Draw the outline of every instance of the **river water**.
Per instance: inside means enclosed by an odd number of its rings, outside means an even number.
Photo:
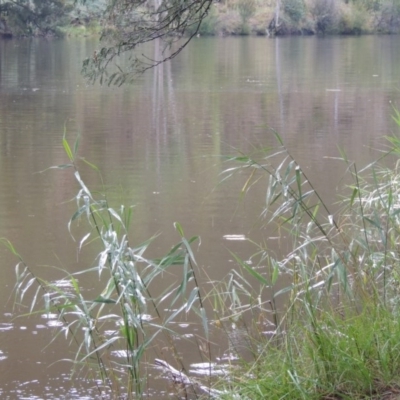
[[[61,143],[64,129],[72,142],[78,133],[80,137],[79,154],[100,168],[110,202],[116,207],[120,204],[134,205],[131,239],[139,242],[159,233],[152,250],[160,256],[179,240],[172,223],[179,221],[188,236],[201,236],[201,246],[195,252],[204,279],[222,280],[235,265],[230,250],[247,259],[255,249],[244,240],[228,240],[249,237],[257,241],[266,240],[272,233],[256,224],[263,207],[264,189],[260,185],[244,200],[239,196],[244,179],[231,179],[221,183],[225,156],[252,152],[255,146],[277,146],[273,131],[279,132],[290,152],[302,166],[326,202],[332,205],[345,170],[345,165],[336,159],[339,155],[338,146],[361,167],[379,156],[378,148],[382,148],[382,137],[396,130],[391,117],[393,108],[400,100],[400,42],[396,36],[364,37],[304,38],[198,38],[177,58],[139,77],[132,85],[120,87],[88,86],[80,75],[81,61],[94,52],[96,40],[42,40],[0,41],[0,236],[10,240],[29,266],[39,275],[53,280],[58,276],[53,267],[74,271],[94,264],[92,259],[77,255],[76,246],[68,232],[67,224],[75,209],[75,202],[68,202],[77,193],[77,185],[70,171],[45,170],[51,166],[68,162]],[[15,257],[2,246],[0,276],[0,395],[1,399],[95,398],[97,393],[90,381],[69,378],[70,364],[56,361],[74,357],[65,340],[50,346],[55,321],[43,315],[27,318],[14,318],[25,310],[14,306],[12,291],[15,284]],[[89,186],[99,188],[99,175],[82,168],[84,179]],[[183,357],[190,362],[199,362],[189,346],[183,345]],[[163,382],[157,381],[159,393],[151,398],[162,398]],[[272,251],[280,253],[277,241]]]

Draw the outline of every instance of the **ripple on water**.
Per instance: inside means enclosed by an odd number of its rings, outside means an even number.
[[[189,373],[202,376],[224,376],[229,374],[229,364],[224,365],[215,363],[208,363],[204,362],[206,363],[194,363],[190,365]]]
[[[3,331],[8,331],[13,329],[14,327],[15,326],[11,323],[0,323],[0,332]]]
[[[222,237],[226,240],[233,241],[242,241],[247,240],[246,236],[242,234],[229,234],[225,235]]]
[[[0,350],[0,361],[2,361],[8,358],[4,353],[4,352]]]
[[[46,324],[49,327],[60,327],[64,325],[63,322],[58,319],[58,314],[54,313],[47,313],[41,315],[41,318],[46,319],[48,320]],[[41,326],[40,324],[39,326]]]

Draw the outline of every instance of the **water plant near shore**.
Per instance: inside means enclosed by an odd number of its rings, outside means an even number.
[[[205,345],[202,350],[210,360],[207,317],[195,270],[196,262],[191,246],[198,238],[186,239],[181,225],[176,222],[175,227],[181,240],[165,255],[158,259],[145,258],[145,253],[154,238],[136,246],[131,245],[129,239],[129,226],[131,219],[131,209],[121,206],[119,210],[112,208],[104,195],[95,196],[84,183],[77,167],[78,139],[72,149],[64,135],[62,144],[70,162],[52,168],[72,170],[80,189],[75,197],[77,209],[68,224],[68,230],[72,236],[72,223],[86,219],[87,232],[79,239],[78,246],[79,253],[86,245],[96,246],[97,254],[94,265],[74,273],[64,270],[62,278],[63,285],[39,277],[25,262],[9,241],[3,238],[3,243],[20,259],[16,269],[17,282],[15,288],[16,303],[22,304],[30,292],[32,301],[29,307],[29,313],[57,314],[60,324],[53,341],[63,334],[75,348],[75,357],[66,361],[72,362],[74,373],[90,372],[98,386],[100,394],[109,393],[112,398],[136,398],[143,396],[146,379],[147,354],[150,348],[154,349],[156,340],[162,335],[168,349],[168,357],[174,359],[184,376],[185,369],[174,343],[172,325],[177,319],[193,312],[197,314],[203,328]],[[182,267],[177,283],[154,295],[152,288],[156,281],[161,279],[174,264]],[[80,278],[89,275],[97,283],[97,295],[93,296],[88,287],[81,287]],[[81,158],[87,166],[99,172],[97,167]],[[194,382],[189,389],[186,381],[185,390],[198,390]]]
[[[263,332],[264,325],[254,327],[259,331],[253,360],[242,366],[240,374],[232,373],[231,382],[224,388],[232,393],[223,398],[234,398],[238,392],[241,399],[367,399],[395,399],[400,390],[400,360],[398,356],[400,339],[399,308],[399,244],[400,208],[399,161],[394,157],[389,161],[389,168],[373,162],[361,171],[341,153],[353,182],[347,188],[348,196],[343,198],[337,212],[331,212],[306,175],[284,146],[281,138],[277,135],[282,151],[272,154],[262,151],[259,155],[234,157],[234,166],[225,172],[230,175],[249,171],[242,192],[248,192],[253,184],[266,183],[266,203],[261,216],[264,222],[288,233],[291,241],[289,252],[281,258],[273,258],[267,245],[260,245],[251,265],[238,259],[241,269],[258,282],[259,287],[272,293],[272,309],[261,303],[250,302],[247,310],[241,308],[241,314],[257,311],[275,325],[273,332]],[[245,288],[241,293],[251,299],[261,297],[243,278],[239,287]],[[391,150],[385,155],[400,154],[400,139],[390,136]],[[280,308],[275,306],[282,294],[286,297],[285,306]],[[399,116],[397,112],[394,118],[400,127]],[[290,284],[285,286],[282,282],[290,280]]]

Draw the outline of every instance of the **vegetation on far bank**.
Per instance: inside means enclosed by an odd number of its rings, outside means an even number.
[[[67,35],[78,35],[83,36],[100,32],[99,28],[102,16],[105,9],[105,2],[101,0],[92,1],[58,0],[0,0],[0,38],[43,37],[61,37]]]
[[[185,33],[189,35],[195,31],[201,35],[246,35],[333,34],[396,33],[400,31],[400,0],[231,0],[214,1],[207,11],[199,29],[196,24],[191,24]],[[14,1],[0,0],[0,37],[6,38],[15,37],[38,36],[88,35],[100,33],[100,25],[108,31],[116,29],[109,20],[104,24],[104,19],[107,15],[107,2],[103,0],[85,1],[63,0],[18,0]],[[137,6],[133,4],[131,23],[135,23],[135,13],[141,13],[143,9],[151,11],[159,2],[150,1],[145,3],[139,2]]]
[[[305,34],[350,34],[373,33],[398,33],[400,26],[400,2],[396,0],[291,0],[270,1],[258,0],[225,0],[216,3],[201,27],[201,33],[208,34],[236,35],[241,34],[272,35]]]

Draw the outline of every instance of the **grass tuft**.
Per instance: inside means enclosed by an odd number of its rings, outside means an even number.
[[[286,149],[281,138],[277,135],[281,148],[273,154],[262,151],[251,156],[232,157],[229,161],[237,166],[226,168],[226,174],[230,176],[247,171],[246,187],[267,182],[265,189],[266,204],[261,214],[264,223],[290,233],[290,251],[280,258],[274,258],[267,244],[257,246],[252,266],[235,257],[239,268],[238,276],[242,277],[240,294],[227,286],[224,302],[248,304],[248,308],[237,309],[234,317],[253,322],[262,315],[272,328],[265,330],[266,323],[255,324],[257,333],[252,335],[257,342],[253,361],[241,363],[238,370],[233,369],[231,383],[222,385],[227,393],[223,398],[234,398],[238,392],[241,399],[390,399],[399,394],[400,383],[399,342],[400,338],[399,305],[399,256],[400,196],[399,161],[390,156],[399,154],[399,139],[395,137],[388,138],[392,149],[379,162],[371,164],[361,172],[342,153],[353,183],[343,190],[349,194],[342,198],[339,211],[332,213],[301,168]],[[272,301],[255,305],[250,299],[262,298],[261,291],[268,293]],[[246,281],[246,275],[257,282],[258,289]],[[400,125],[397,112],[393,119]],[[268,179],[260,179],[260,175],[266,175]]]

